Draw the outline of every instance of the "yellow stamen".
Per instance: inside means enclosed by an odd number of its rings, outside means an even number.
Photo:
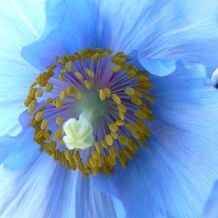
[[[88,80],[84,80],[84,84],[87,90],[90,90],[92,86],[92,83]]]
[[[113,146],[113,137],[110,135],[106,135],[105,140],[107,143],[107,144],[111,146],[112,144]]]
[[[130,96],[134,95],[135,91],[132,87],[128,87],[125,89],[125,93],[129,96]]]
[[[53,89],[53,84],[51,83],[47,83],[46,88],[46,92],[51,92]]]
[[[56,119],[56,124],[60,126],[63,124],[63,120],[62,117],[58,116]]]
[[[95,76],[93,71],[90,69],[86,68],[86,73],[87,73],[89,77],[94,78],[94,76]]]
[[[77,78],[81,80],[83,80],[83,75],[79,72],[77,71],[74,73]]]
[[[121,100],[119,96],[116,94],[112,94],[112,100],[117,104],[121,104]]]
[[[41,128],[42,130],[47,128],[49,123],[48,120],[43,120],[41,124]]]

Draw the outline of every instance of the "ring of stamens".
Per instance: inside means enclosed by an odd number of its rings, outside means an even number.
[[[68,168],[73,170],[78,169],[86,176],[90,174],[97,175],[100,171],[108,174],[112,173],[118,160],[125,169],[129,159],[132,159],[137,150],[139,145],[145,145],[150,132],[146,124],[153,119],[149,104],[154,102],[154,97],[149,94],[149,90],[154,86],[149,82],[146,72],[137,70],[135,66],[128,63],[128,56],[121,52],[113,55],[111,50],[98,49],[89,49],[77,52],[72,55],[66,55],[63,57],[57,57],[55,65],[48,66],[46,72],[41,73],[30,87],[29,92],[25,101],[25,104],[31,117],[30,124],[34,129],[34,141],[41,145],[41,151],[51,154],[55,159]],[[100,102],[105,105],[112,105],[116,112],[116,117],[113,117],[112,121],[107,124],[105,135],[100,141],[96,137],[92,146],[84,150],[77,148],[70,150],[66,148],[63,138],[64,134],[63,128],[64,118],[60,113],[61,109],[72,100],[76,104],[80,104],[88,94],[94,92]],[[80,63],[89,62],[95,65],[105,59],[110,60],[111,65],[111,69],[107,69],[114,81],[121,82],[118,78],[125,78],[127,86],[123,89],[121,94],[110,86],[98,87],[98,79],[96,73],[93,69],[87,68],[81,71],[74,69],[74,63]],[[54,89],[53,79],[55,78],[61,82],[65,83],[70,76],[77,80],[83,88],[79,89],[68,81],[64,87],[58,94]],[[58,115],[52,115],[52,121],[46,118],[45,113],[49,114],[50,109],[56,110]],[[130,119],[127,115],[129,111],[134,118],[134,123]],[[113,109],[108,109],[107,114]]]

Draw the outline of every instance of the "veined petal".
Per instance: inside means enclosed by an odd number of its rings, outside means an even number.
[[[24,111],[24,100],[30,84],[36,75],[36,70],[32,67],[21,57],[20,53],[23,46],[34,40],[39,36],[43,26],[43,1],[38,1],[30,4],[30,1],[20,0],[11,0],[11,1],[3,3],[0,9],[0,41],[2,42],[0,45],[0,64],[1,70],[0,85],[0,115],[1,113],[0,121],[1,125],[0,132],[0,136],[7,135],[16,135],[20,131],[21,127],[18,122],[18,118],[21,112]]]
[[[208,199],[206,203],[202,217],[203,218],[217,218],[218,216],[218,181],[215,182]]]
[[[216,111],[218,106],[218,93],[211,85],[209,86],[203,77],[191,67],[187,72],[183,67],[179,67],[178,71],[166,77],[152,78],[154,85],[153,94],[157,97],[153,109],[155,119],[151,127],[152,135],[150,139],[147,143],[147,148],[140,150],[135,158],[129,165],[126,171],[122,170],[118,166],[115,173],[108,178],[96,178],[97,187],[102,190],[115,196],[122,201],[126,210],[127,217],[169,217],[186,218],[199,217],[213,182],[217,177],[218,170],[217,165],[218,161],[217,148],[217,115]]]
[[[45,6],[45,0],[41,0],[32,2],[25,0],[11,0],[1,5],[0,11],[0,19],[1,33],[0,38],[5,37],[5,39],[10,39],[9,42],[15,42],[20,45],[22,44],[23,46],[38,38],[41,34],[45,24],[45,14],[44,10]],[[5,46],[6,49],[10,46],[6,43],[1,43],[1,46]],[[5,35],[6,31],[9,33]]]
[[[22,51],[25,58],[40,69],[45,65],[53,62],[54,55],[62,55],[86,48],[100,47],[103,48],[111,48],[116,51],[123,51],[130,54],[134,49],[138,51],[141,62],[146,68],[147,64],[143,62],[147,58],[151,59],[166,60],[165,68],[169,67],[168,71],[172,72],[175,65],[169,65],[169,62],[181,59],[193,63],[202,63],[214,66],[217,62],[216,49],[218,42],[218,33],[216,19],[216,11],[217,3],[215,0],[187,1],[179,1],[175,2],[163,0],[159,1],[141,1],[130,0],[124,4],[122,0],[102,1],[83,1],[85,0],[72,2],[67,0],[63,1],[48,1],[47,8],[47,23],[44,34],[40,40],[27,47]],[[51,54],[46,51],[53,51]]]
[[[21,130],[21,126],[19,123],[18,119],[21,113],[25,110],[24,101],[26,97],[26,93],[28,93],[29,86],[32,82],[32,80],[37,74],[36,70],[26,63],[21,57],[17,56],[16,58],[6,59],[0,59],[1,72],[0,83],[1,84],[0,89],[0,115],[1,113],[0,121],[1,125],[0,130],[0,136],[9,135],[16,135]]]
[[[147,58],[154,59],[158,59],[171,61],[179,59],[185,60],[192,63],[203,63],[209,65],[216,65],[218,58],[216,50],[218,43],[218,31],[216,19],[218,2],[214,0],[204,1],[206,0],[196,1],[175,1],[177,2],[163,0],[159,1],[139,1],[131,0],[123,4],[123,0],[115,1],[103,1],[100,5],[100,11],[101,15],[106,17],[110,22],[109,24],[111,33],[111,38],[110,42],[114,49],[115,48],[130,53],[132,50],[137,49],[141,58],[141,62]],[[113,22],[115,18],[117,22]],[[171,66],[169,69],[173,69]],[[144,66],[146,67],[146,62]]]
[[[44,153],[40,152],[39,147],[31,139],[32,134],[30,130],[24,130],[21,134],[14,138],[5,137],[0,139],[1,150],[0,151],[0,159],[1,163],[0,168],[0,216],[13,218],[22,217],[26,218],[33,217],[37,217],[52,218],[56,217],[61,218],[82,217],[92,218],[93,217],[103,217],[107,218],[116,217],[116,213],[119,213],[114,208],[114,204],[117,200],[107,195],[100,193],[89,179],[85,179],[78,171],[71,171],[54,161],[52,157]]]
[[[98,8],[98,4],[94,1],[88,0],[75,0],[72,5],[72,1],[65,0],[65,1],[57,0],[59,1],[48,1],[46,9],[47,20],[47,24],[43,35],[41,39],[28,46],[24,48],[23,53],[24,57],[32,64],[38,68],[43,69],[47,65],[53,63],[56,55],[61,56],[67,54],[71,54],[77,50],[81,50],[87,48],[94,48],[99,47],[104,48],[109,36],[106,32],[106,28],[108,25],[104,22],[104,17],[99,17]],[[97,25],[99,20],[103,22],[101,26]]]

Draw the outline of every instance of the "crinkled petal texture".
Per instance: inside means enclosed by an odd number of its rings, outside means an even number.
[[[175,60],[180,59],[195,63],[201,63],[209,65],[216,65],[218,58],[216,50],[218,43],[217,12],[217,8],[218,4],[216,0],[200,0],[187,1],[182,0],[176,1],[158,0],[127,0],[124,4],[122,0],[73,0],[58,0],[54,1],[48,1],[46,13],[47,13],[47,24],[43,35],[40,40],[25,48],[23,54],[29,61],[40,69],[46,64],[53,62],[55,55],[62,55],[67,53],[71,53],[79,49],[98,47],[105,48],[110,48],[116,51],[123,51],[130,54],[136,50],[139,59],[143,66],[148,69],[153,73],[159,75],[165,75],[175,71]]]
[[[21,127],[18,122],[18,118],[21,112],[24,111],[24,100],[30,84],[36,75],[37,71],[22,58],[21,53],[22,47],[35,40],[40,36],[45,22],[44,7],[43,0],[31,2],[27,0],[10,0],[1,4],[0,13],[0,68],[1,66],[0,87],[0,121],[1,125],[0,130],[0,136],[7,135],[5,134],[15,135],[19,132]]]
[[[102,175],[95,180],[96,186],[103,191],[112,194],[122,201],[128,218],[172,217],[181,218],[198,218],[202,212],[204,203],[205,203],[213,183],[217,177],[218,173],[217,133],[218,125],[217,121],[218,115],[216,112],[218,107],[218,93],[213,86],[205,82],[205,72],[200,73],[198,72],[205,69],[200,66],[191,67],[187,70],[178,65],[178,70],[172,74],[166,77],[150,77],[154,84],[153,94],[156,96],[156,101],[153,106],[153,111],[155,119],[150,127],[152,134],[147,143],[147,147],[140,150],[125,171],[118,165],[114,174],[108,178]]]
[[[208,199],[206,203],[202,217],[203,218],[217,218],[218,216],[218,179],[214,184],[213,188],[212,189]]]
[[[117,217],[121,213],[123,217],[124,210],[119,200],[99,192],[89,178],[83,178],[79,172],[71,171],[63,167],[57,162],[54,161],[51,157],[44,153],[40,152],[38,145],[31,141],[31,136],[34,132],[29,128],[20,133],[17,137],[5,137],[0,139],[0,158],[1,162],[0,169],[0,217],[5,218],[27,218],[31,217],[36,218],[61,218],[84,217],[88,218],[99,217],[106,218]]]

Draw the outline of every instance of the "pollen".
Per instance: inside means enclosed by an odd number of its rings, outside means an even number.
[[[147,138],[151,135],[148,125],[153,119],[153,115],[151,109],[151,105],[155,102],[155,98],[150,92],[153,86],[149,79],[147,72],[139,70],[134,65],[129,63],[129,57],[122,52],[114,53],[111,49],[106,50],[99,48],[94,49],[87,49],[55,58],[56,63],[52,65],[47,66],[44,72],[40,73],[30,86],[24,104],[27,108],[29,119],[29,124],[34,130],[33,140],[40,145],[40,151],[44,152],[51,156],[61,164],[70,170],[79,170],[84,176],[93,175],[95,176],[102,172],[109,175],[114,171],[116,165],[119,164],[124,168],[128,168],[128,161],[134,159],[135,154],[140,146],[145,147]]]

